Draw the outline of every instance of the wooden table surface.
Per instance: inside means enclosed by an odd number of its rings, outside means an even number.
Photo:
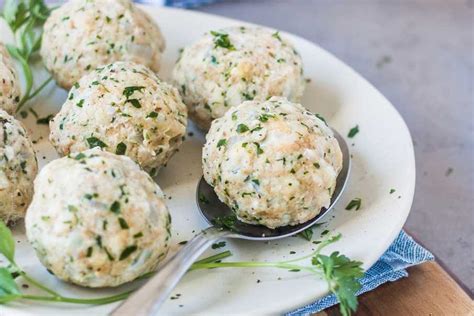
[[[474,315],[474,304],[472,299],[438,263],[434,262],[429,262],[414,267],[408,268],[409,277],[401,279],[392,283],[390,282],[382,285],[375,290],[364,294],[359,297],[359,307],[356,315],[379,315],[396,316],[401,315],[405,316],[410,315],[447,315],[451,316],[464,315]],[[335,306],[315,315],[321,316],[328,315],[339,315],[338,306]]]

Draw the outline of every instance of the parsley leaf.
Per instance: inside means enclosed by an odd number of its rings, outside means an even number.
[[[243,133],[249,131],[249,129],[247,125],[243,124],[238,124],[237,129],[236,129],[238,133]]]
[[[92,136],[92,137],[87,138],[86,140],[89,146],[89,148],[99,147],[101,148],[108,147],[106,143],[97,138]]]
[[[355,135],[359,133],[359,127],[357,124],[355,127],[351,128],[348,134],[349,139],[350,138],[353,138]]]
[[[220,139],[217,144],[217,148],[218,148],[227,144],[227,140],[225,139]]]
[[[363,277],[362,262],[352,260],[336,251],[329,256],[318,254],[312,258],[312,264],[316,267],[320,268],[331,292],[335,294],[340,303],[340,310],[342,315],[349,315],[358,308],[356,293],[361,287],[361,286],[357,279]]]
[[[0,220],[0,254],[1,254],[11,262],[13,263],[14,261],[15,247],[15,243],[11,232],[3,221]]]
[[[126,152],[127,148],[126,144],[122,143],[124,142],[119,142],[121,143],[117,144],[116,149],[116,154],[119,155],[124,155]]]
[[[306,229],[299,233],[298,233],[297,237],[298,236],[308,241],[311,241],[313,234],[313,229],[310,227]]]
[[[128,86],[130,87],[125,87],[123,91],[123,95],[128,99],[131,95],[132,96],[135,91],[140,91],[146,87],[142,86]]]
[[[347,210],[351,210],[355,208],[356,211],[360,209],[361,205],[361,198],[354,198],[354,199],[350,201],[348,205],[347,205],[345,209]]]
[[[229,50],[235,50],[235,48],[232,44],[229,39],[229,34],[222,33],[214,31],[209,32],[214,36],[214,41],[215,47],[220,47],[225,48]]]
[[[137,246],[135,244],[124,249],[121,254],[119,258],[120,262],[122,260],[124,260],[130,256],[131,254],[137,250]]]
[[[226,246],[226,242],[224,241],[223,241],[216,243],[212,244],[211,248],[214,249],[218,249]]]
[[[0,303],[2,300],[2,296],[6,294],[6,296],[11,295],[16,295],[20,294],[20,292],[17,285],[14,280],[10,272],[7,268],[2,267],[1,269],[0,267]]]

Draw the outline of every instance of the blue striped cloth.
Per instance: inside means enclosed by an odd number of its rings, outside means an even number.
[[[427,261],[433,260],[434,256],[427,250],[414,241],[414,240],[402,230],[396,239],[378,261],[366,272],[364,277],[359,280],[362,286],[357,295],[370,291],[387,282],[392,282],[409,275],[405,269],[411,266],[420,264]],[[287,314],[291,316],[307,315],[321,311],[338,303],[335,295],[328,295],[323,298]],[[135,2],[155,4],[183,8],[190,8],[216,1],[214,0],[139,0]]]
[[[434,255],[414,241],[410,236],[402,230],[398,236],[388,249],[376,263],[366,272],[364,277],[359,280],[362,286],[357,295],[370,291],[387,282],[392,282],[409,275],[405,269],[411,266],[420,264],[434,259]],[[338,303],[335,295],[329,295],[312,303],[287,314],[288,316],[307,315],[321,311]]]

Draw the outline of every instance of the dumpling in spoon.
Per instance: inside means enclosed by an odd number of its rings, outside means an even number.
[[[252,224],[259,224],[272,228],[303,223],[313,218],[320,213],[322,207],[328,207],[335,188],[337,177],[342,168],[342,152],[331,130],[323,120],[300,105],[281,97],[273,97],[265,102],[249,101],[231,109],[222,117],[214,121],[207,136],[202,159],[205,179],[214,189],[220,200],[229,206],[241,221]]]

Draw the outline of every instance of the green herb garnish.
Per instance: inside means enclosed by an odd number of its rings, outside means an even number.
[[[232,255],[230,251],[225,251],[209,257],[196,261],[188,271],[217,268],[266,268],[270,267],[283,269],[295,273],[302,271],[308,272],[318,278],[322,278],[327,282],[329,290],[336,295],[340,302],[340,310],[343,316],[350,315],[357,307],[357,300],[356,293],[361,287],[357,279],[363,276],[362,262],[351,260],[338,252],[334,252],[329,255],[320,254],[324,248],[340,239],[342,235],[338,234],[327,238],[319,242],[316,250],[312,253],[299,258],[289,260],[273,262],[258,262],[254,261],[240,262],[220,262],[224,259]],[[11,232],[4,223],[0,220],[0,252],[8,261],[8,268],[0,267],[0,303],[5,304],[14,301],[30,300],[48,302],[98,305],[116,302],[127,298],[134,290],[128,291],[112,296],[97,298],[88,298],[84,299],[67,297],[60,294],[32,278],[18,266],[14,259],[15,251],[15,243]],[[22,293],[14,279],[19,276],[31,285],[44,292],[44,295],[31,295]],[[133,245],[124,249],[118,260],[124,260],[137,250],[137,246]],[[86,256],[91,257],[93,251],[92,247],[88,247]],[[153,276],[155,272],[151,272],[144,275],[139,279],[147,278]],[[302,261],[306,263],[308,258],[312,258],[310,265],[298,263]],[[102,248],[101,239],[98,235],[97,242],[98,246]],[[142,237],[141,232],[133,236]],[[103,249],[110,256],[106,248]]]
[[[38,118],[36,122],[37,124],[44,125],[48,125],[51,120],[54,116],[55,115],[51,114],[47,116],[42,118]]]
[[[227,144],[227,140],[225,139],[220,139],[217,144],[217,148],[218,148]]]
[[[137,246],[135,245],[131,245],[133,246],[129,246],[123,250],[119,258],[120,262],[122,260],[124,260],[130,256],[131,254],[137,250]]]
[[[119,201],[115,201],[111,204],[110,208],[110,212],[111,210],[112,212],[117,214],[120,213],[121,206]]]
[[[146,117],[147,118],[156,118],[158,115],[158,113],[154,111],[150,112]]]
[[[351,128],[348,134],[349,139],[350,138],[353,138],[358,132],[359,134],[359,127],[357,124],[355,127]]]
[[[237,129],[236,129],[238,133],[243,133],[249,131],[249,129],[247,125],[243,124],[239,124],[237,127]]]
[[[347,205],[345,209],[348,210],[350,210],[355,209],[356,211],[360,209],[361,205],[361,198],[354,198],[354,199],[350,201],[348,205]]]
[[[140,91],[146,87],[142,86],[128,86],[130,87],[125,87],[123,91],[123,95],[128,99],[131,95],[132,96],[135,91]]]
[[[227,34],[214,31],[209,32],[214,36],[214,41],[215,47],[220,47],[225,48],[229,50],[235,50],[235,48],[232,44],[229,39],[229,35]]]
[[[226,246],[226,242],[224,241],[220,241],[222,242],[219,242],[212,244],[211,248],[214,249],[218,249]]]
[[[17,112],[21,109],[25,103],[35,97],[52,80],[51,76],[41,84],[38,87],[35,91],[32,91],[34,81],[34,77],[32,69],[30,65],[41,45],[42,31],[42,25],[49,15],[51,11],[42,0],[6,0],[3,7],[2,16],[9,26],[15,37],[15,45],[6,44],[6,47],[11,56],[19,62],[25,79],[25,87],[24,94],[18,103]]]
[[[116,152],[114,152],[118,155],[124,155],[126,152],[127,146],[123,142],[119,142],[121,143],[117,144],[116,148]]]
[[[313,229],[310,227],[306,229],[299,233],[298,233],[297,237],[298,236],[308,241],[311,241],[313,234]]]
[[[107,147],[107,144],[105,143],[99,139],[95,137],[90,137],[86,139],[86,140],[89,146],[89,148],[99,147],[102,148]]]

